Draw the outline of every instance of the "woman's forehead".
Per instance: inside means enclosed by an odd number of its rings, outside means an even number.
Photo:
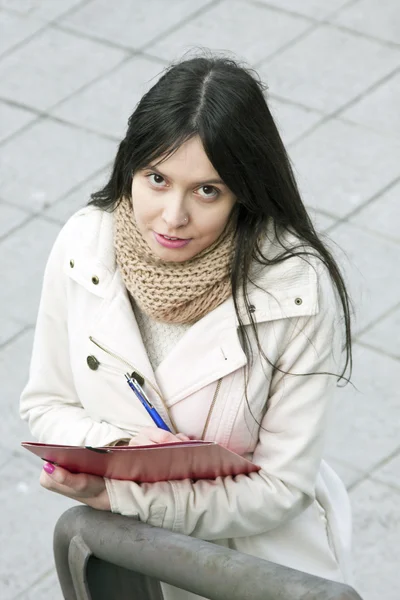
[[[222,181],[218,173],[213,166],[205,152],[203,145],[199,137],[197,136],[186,141],[171,154],[152,161],[149,166],[172,179],[178,178],[192,181],[200,181],[213,179]]]

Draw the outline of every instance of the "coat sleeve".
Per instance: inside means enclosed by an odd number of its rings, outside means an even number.
[[[67,251],[71,228],[76,227],[79,216],[74,216],[60,232],[52,250],[45,271],[36,327],[28,381],[20,399],[20,416],[28,422],[31,432],[35,438],[44,443],[76,445],[104,445],[120,438],[131,437],[124,431],[107,423],[94,421],[82,407],[76,392],[70,363],[68,329],[68,298],[66,282],[65,265],[68,259]]]
[[[134,515],[151,524],[165,527],[174,531],[208,540],[255,535],[266,532],[291,519],[306,509],[315,497],[315,484],[322,457],[327,417],[337,378],[327,373],[339,374],[341,353],[343,324],[339,322],[339,310],[329,275],[323,271],[319,277],[319,312],[315,315],[297,318],[290,339],[286,343],[278,365],[281,371],[276,370],[271,382],[267,410],[261,424],[258,441],[252,461],[262,467],[258,473],[193,482],[189,480],[142,484],[120,481],[106,480],[112,511],[127,515]]]

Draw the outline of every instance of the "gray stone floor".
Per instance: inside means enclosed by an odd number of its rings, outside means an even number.
[[[136,101],[168,61],[199,45],[234,52],[255,66],[269,86],[270,103],[292,157],[304,197],[320,231],[327,233],[348,277],[356,311],[354,385],[339,392],[326,454],[349,488],[354,510],[354,553],[358,587],[366,600],[397,600],[400,596],[398,548],[400,543],[400,407],[399,394],[400,280],[398,267],[400,247],[400,3],[396,0],[112,0],[0,0],[0,247],[2,284],[0,291],[0,367],[2,418],[0,424],[1,513],[0,520],[0,597],[4,599],[56,600],[61,598],[52,563],[52,531],[56,518],[71,502],[40,489],[38,482],[40,463],[19,450],[19,441],[31,437],[17,415],[19,393],[26,379],[43,269],[52,243],[67,217],[87,202],[90,193],[105,181],[118,141]]]

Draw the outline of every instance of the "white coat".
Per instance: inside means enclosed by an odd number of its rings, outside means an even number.
[[[97,446],[134,435],[144,426],[155,425],[126,383],[123,374],[131,369],[143,374],[148,395],[164,418],[169,419],[158,394],[162,395],[179,431],[200,438],[205,427],[205,439],[218,442],[258,464],[262,469],[252,475],[196,481],[173,481],[139,485],[131,482],[106,481],[113,512],[134,516],[146,523],[215,542],[271,561],[337,581],[350,582],[349,555],[351,521],[348,497],[341,480],[323,460],[324,439],[337,378],[325,373],[339,373],[343,335],[337,300],[329,275],[319,260],[296,257],[264,269],[258,281],[260,288],[251,285],[249,293],[261,346],[276,370],[256,356],[250,372],[247,403],[244,394],[244,368],[247,361],[240,342],[232,297],[192,326],[153,373],[121,275],[116,267],[113,243],[113,215],[89,206],[72,217],[58,236],[47,265],[37,323],[29,380],[21,398],[21,416],[29,422],[31,432],[40,442]],[[171,588],[163,586],[168,598],[191,598]],[[269,240],[267,251],[271,257],[279,250],[275,241]],[[250,336],[252,331],[243,312]],[[297,375],[315,372],[324,374]]]

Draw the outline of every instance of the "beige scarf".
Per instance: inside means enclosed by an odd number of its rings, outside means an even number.
[[[114,241],[117,263],[127,290],[138,304],[142,311],[155,320],[171,323],[193,323],[224,302],[231,294],[230,274],[232,254],[234,242],[234,228],[231,221],[227,227],[216,242],[188,261],[180,262],[164,262],[154,254],[141,235],[135,223],[131,200],[124,196],[115,210],[115,220]]]

